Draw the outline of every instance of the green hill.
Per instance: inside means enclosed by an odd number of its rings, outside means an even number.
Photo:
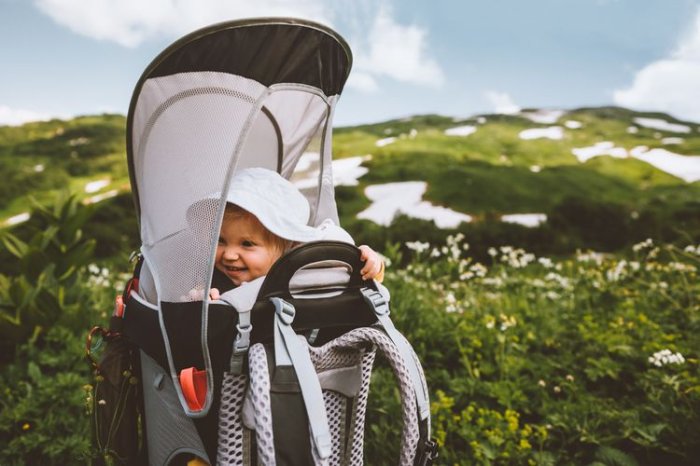
[[[551,221],[567,206],[589,204],[587,212],[593,216],[604,205],[615,205],[615,214],[644,218],[649,228],[630,227],[641,234],[660,235],[671,241],[674,235],[700,239],[700,225],[686,219],[700,212],[700,182],[687,182],[634,157],[596,156],[582,162],[571,151],[609,142],[609,147],[629,153],[635,148],[661,149],[682,155],[700,155],[700,132],[697,124],[679,121],[663,113],[642,113],[614,107],[576,109],[556,114],[531,108],[516,115],[479,115],[464,119],[433,115],[424,115],[359,126],[336,128],[334,134],[334,155],[335,159],[368,154],[372,156],[365,164],[370,170],[355,187],[337,189],[343,221],[363,240],[416,239],[385,231],[365,220],[356,220],[355,215],[370,204],[363,191],[368,185],[407,180],[428,182],[425,200],[473,216],[474,224],[460,229],[477,236],[493,235],[475,230],[505,214],[544,212]],[[0,185],[0,223],[31,209],[29,195],[42,202],[51,202],[59,191],[69,188],[83,198],[96,200],[117,195],[127,196],[129,188],[125,157],[124,117],[119,115],[100,115],[32,123],[17,127],[0,127],[0,174],[5,182]],[[557,139],[544,137],[524,139],[525,130],[555,131]],[[471,125],[471,134],[464,136],[447,135],[447,129]],[[518,226],[496,228],[510,230],[506,236],[525,237],[533,232],[522,233]],[[434,226],[427,222],[429,234],[440,235]],[[569,246],[597,246],[571,240]],[[657,128],[639,124],[651,120],[657,121]],[[571,212],[567,221],[576,224],[577,216]],[[128,206],[128,202],[121,200],[116,204]],[[581,225],[573,225],[574,229],[586,228]]]

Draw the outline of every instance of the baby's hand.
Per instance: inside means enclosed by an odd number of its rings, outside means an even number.
[[[187,296],[180,297],[182,301],[200,301],[204,299],[204,289],[194,288],[189,291]],[[216,288],[211,288],[209,294],[210,300],[218,300],[220,297],[220,291]]]
[[[375,279],[381,282],[383,278],[384,266],[384,262],[378,254],[367,245],[361,245],[359,248],[361,252],[361,258],[365,263],[360,272],[363,280]]]

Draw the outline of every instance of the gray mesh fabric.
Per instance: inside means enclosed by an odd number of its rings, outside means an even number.
[[[401,395],[403,428],[399,464],[403,466],[412,465],[414,460],[419,439],[418,419],[415,402],[415,396],[410,375],[405,362],[394,344],[386,334],[376,329],[364,327],[352,330],[319,348],[309,347],[312,354],[321,353],[347,352],[349,348],[362,349],[367,347],[368,343],[374,344],[387,360],[396,377]],[[352,455],[352,465],[363,464],[357,460],[356,455]],[[364,423],[364,419],[356,418],[355,424]]]
[[[221,73],[199,73],[184,73],[149,80],[144,84],[136,111],[134,130],[135,140],[139,141],[136,152],[135,162],[141,210],[141,234],[144,254],[148,257],[156,282],[158,296],[161,301],[181,301],[190,299],[189,290],[204,288],[210,276],[210,252],[218,235],[218,202],[201,205],[194,212],[190,209],[195,203],[224,188],[228,171],[246,126],[254,115],[255,103],[266,90],[264,86],[246,79]]]
[[[347,459],[345,464],[356,466],[361,466],[363,463],[363,450],[365,418],[371,379],[371,373],[377,351],[372,350],[364,353],[362,356],[362,386],[355,402],[350,425],[350,431],[352,436],[349,442],[349,449],[346,454]]]
[[[267,359],[265,348],[259,343],[252,346],[249,351],[250,383],[247,396],[251,396],[255,415],[258,461],[265,466],[273,466],[276,464],[272,423],[270,392],[270,383]]]
[[[372,368],[377,350],[384,355],[396,377],[401,395],[403,428],[399,464],[405,466],[413,464],[419,439],[418,420],[414,390],[407,366],[393,342],[384,332],[374,328],[360,328],[351,331],[320,347],[307,347],[312,362],[317,373],[360,365],[362,369],[362,380],[359,392],[353,399],[331,390],[324,390],[323,397],[332,438],[332,454],[326,463],[315,458],[317,465],[339,465],[361,466],[363,462],[364,423]],[[267,358],[264,347],[259,343],[251,347],[249,355],[250,385],[246,396],[251,397],[255,415],[257,450],[260,464],[271,465],[275,463],[269,390],[270,386]],[[236,382],[227,376],[224,383],[220,416],[219,464],[246,464],[237,462],[237,444],[232,449],[230,439],[237,438],[235,433],[245,428],[233,425],[240,422],[241,399],[229,393],[239,393],[240,389],[233,386]]]
[[[244,460],[244,429],[241,414],[244,396],[248,380],[247,376],[241,375],[225,374],[222,385],[221,394],[221,408],[219,416],[219,430],[217,460],[218,464],[241,466],[245,465]]]

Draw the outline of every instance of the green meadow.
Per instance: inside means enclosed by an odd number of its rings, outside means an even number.
[[[599,156],[580,163],[571,151],[605,141],[629,151],[641,145],[690,156],[700,155],[700,127],[661,114],[632,112],[618,107],[569,110],[554,123],[540,124],[520,116],[486,115],[459,120],[431,115],[334,130],[334,158],[370,155],[357,186],[338,186],[336,193],[342,222],[358,241],[383,252],[390,261],[385,282],[391,293],[392,318],[419,354],[429,383],[433,434],[440,444],[440,465],[695,465],[700,455],[700,334],[700,182],[689,183],[637,159]],[[139,247],[136,220],[129,192],[122,115],[105,115],[32,123],[17,127],[0,127],[0,223],[27,211],[30,220],[0,229],[0,446],[0,465],[94,464],[104,453],[90,444],[95,379],[84,357],[85,334],[93,324],[106,325],[115,298],[130,273],[129,253]],[[427,181],[425,200],[472,216],[474,221],[441,230],[432,222],[398,214],[388,227],[355,217],[371,204],[363,192],[367,186],[400,181]],[[391,372],[381,363],[373,376],[366,436],[366,464],[395,464],[398,451],[400,408]],[[535,228],[500,221],[502,214],[544,213],[548,220]],[[690,127],[688,134],[637,125],[635,118],[653,118]],[[521,139],[521,130],[562,126],[562,139]],[[444,130],[469,124],[477,129],[467,136],[447,136]],[[100,194],[110,196],[98,202],[85,202]],[[566,121],[580,122],[581,128],[564,127]],[[84,186],[106,180],[89,193]],[[392,137],[394,142],[378,146],[376,141]],[[668,137],[683,139],[664,144]]]

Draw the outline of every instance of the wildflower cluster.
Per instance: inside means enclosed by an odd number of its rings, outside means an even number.
[[[696,256],[700,256],[700,244],[696,245],[689,245],[687,246],[682,250],[686,253],[691,254]]]
[[[511,246],[501,246],[498,250],[495,248],[489,248],[488,253],[490,255],[501,262],[514,268],[523,268],[533,262],[536,258],[534,254],[526,252],[525,250],[519,248],[515,248]]]
[[[494,329],[498,322],[500,331],[504,332],[510,328],[517,325],[517,319],[513,316],[506,315],[501,313],[497,319],[490,315],[486,317],[486,328],[490,329]]]
[[[100,267],[93,263],[88,265],[87,269],[89,273],[88,280],[88,285],[92,287],[104,288],[108,288],[112,286],[109,270],[105,267],[100,268]]]
[[[652,364],[657,367],[661,367],[668,364],[675,364],[679,365],[685,363],[685,359],[682,354],[678,352],[674,353],[668,349],[664,349],[654,353],[654,354],[647,359]]]

